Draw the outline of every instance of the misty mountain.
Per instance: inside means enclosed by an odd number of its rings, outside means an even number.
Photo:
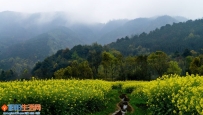
[[[112,20],[106,23],[91,23],[93,24],[85,23],[73,22],[69,18],[69,16],[62,12],[48,13],[42,13],[26,14],[14,12],[7,11],[5,12],[0,12],[0,61],[0,68],[4,69],[5,65],[7,70],[15,64],[10,58],[20,58],[22,62],[28,59],[27,63],[34,63],[42,60],[48,56],[52,55],[58,50],[66,48],[71,48],[79,44],[91,44],[94,42],[101,44],[105,44],[110,43],[121,37],[139,34],[142,32],[148,32],[167,24],[171,24],[178,21],[177,19],[169,16],[165,16],[154,18],[139,18],[132,20],[121,19],[117,20]],[[2,62],[4,66],[1,66]],[[17,65],[15,68],[19,68]],[[183,20],[185,18],[180,18]]]
[[[149,33],[151,31],[155,29],[165,25],[167,24],[171,24],[176,23],[182,21],[186,21],[186,19],[179,17],[174,18],[169,16],[159,16],[161,17],[153,18],[139,18],[132,20],[131,20],[127,22],[121,26],[101,36],[101,37],[98,41],[98,43],[104,44],[108,44],[108,43],[116,41],[116,39],[127,36],[138,35],[143,32]],[[179,19],[181,20],[178,20]]]
[[[79,36],[81,40],[87,44],[92,44],[93,42],[97,42],[103,44],[112,43],[110,42],[116,41],[117,38],[139,34],[142,32],[148,32],[155,29],[165,25],[166,24],[171,24],[174,22],[185,21],[187,20],[183,17],[176,17],[164,16],[153,18],[139,18],[132,20],[122,19],[116,20],[112,20],[106,23],[107,24],[100,23],[84,24],[86,23],[73,22],[67,14],[63,12],[45,13],[24,14],[22,13],[7,11],[3,12],[0,12],[0,38],[1,42],[0,43],[0,47],[2,50],[7,47],[16,43],[20,43],[21,42],[32,38],[39,35],[40,34],[45,33],[51,30],[61,26],[64,26],[70,29],[74,32]]]
[[[49,31],[53,29],[59,27],[57,26],[62,26],[66,24],[67,21],[68,23],[68,19],[66,19],[63,13],[57,13],[53,15],[49,14],[38,13],[32,14],[25,14],[14,12],[8,11],[4,11],[6,12],[0,12],[0,41],[1,39],[0,46],[1,50],[10,46],[14,44],[22,42],[26,40],[28,40],[38,35]]]
[[[106,23],[100,31],[99,35],[100,33],[100,36],[107,33],[111,32],[111,31],[116,29],[122,26],[127,22],[130,21],[126,19],[120,20],[122,19],[118,20],[112,20]]]
[[[99,27],[100,26],[104,26],[102,25],[98,25],[99,26],[96,28],[95,29],[95,32],[94,29],[91,28],[94,28],[94,26],[91,27],[91,26],[83,24],[75,24],[73,25],[70,27],[68,27],[72,29],[70,30],[72,30],[76,33],[77,33],[78,36],[80,36],[80,39],[87,44],[89,44],[95,42],[95,39],[97,39],[97,34],[99,30],[96,30],[96,29],[98,29],[102,27]],[[79,44],[74,44],[77,45]],[[97,25],[95,25],[96,27]]]
[[[19,24],[20,18],[16,18],[20,15],[20,13],[10,12],[1,12],[0,15],[0,42],[1,40],[0,44],[0,48],[2,49],[9,46],[14,44],[17,43],[21,42],[22,40],[26,40],[26,37],[27,39],[29,35],[27,34],[27,30],[21,26],[20,22]]]
[[[174,16],[176,17],[172,17],[181,22],[184,22],[188,20],[187,18],[180,16]]]
[[[18,57],[26,59],[30,59],[34,61],[41,60],[48,56],[53,54],[60,49],[71,48],[76,44],[84,44],[79,38],[73,31],[65,27],[59,27],[57,28],[52,30],[45,33],[39,35],[35,37],[21,43],[18,43],[9,47],[5,49],[1,52],[0,59],[3,59],[13,57]]]
[[[122,25],[128,21],[129,20],[112,20],[105,24],[99,23],[87,24],[77,23],[79,24],[74,24],[71,26],[69,28],[78,34],[81,38],[86,44],[91,44],[95,42],[97,42],[98,39],[103,35],[107,33],[112,31],[113,30],[117,29],[117,28],[122,26]]]

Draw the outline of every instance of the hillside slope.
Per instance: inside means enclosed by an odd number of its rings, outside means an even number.
[[[203,46],[202,47],[203,39],[203,32],[202,34],[203,28],[203,19],[199,19],[194,21],[190,20],[186,22],[175,23],[172,25],[166,24],[168,25],[163,26],[159,29],[153,30],[152,32],[151,30],[149,34],[142,32],[139,36],[137,35],[130,37],[121,38],[119,39],[115,42],[108,44],[109,47],[113,48],[122,52],[122,53],[127,55],[132,54],[138,54],[142,52],[142,50],[144,50],[148,49],[152,52],[154,51],[161,50],[167,53],[174,53],[175,51],[182,52],[186,49],[194,50],[198,52],[202,52]]]
[[[167,24],[171,24],[175,23],[180,22],[180,21],[172,17],[168,16],[159,16],[161,17],[153,18],[139,18],[132,20],[130,20],[121,26],[101,36],[99,40],[98,39],[98,43],[105,44],[107,44],[116,41],[116,39],[127,36],[136,35],[137,35],[143,32],[149,33],[151,31],[157,28],[161,28],[159,27],[164,26]]]
[[[3,59],[11,57],[18,57],[26,59],[30,59],[34,61],[35,59],[35,61],[44,59],[44,58],[53,54],[58,50],[66,48],[71,48],[76,44],[83,44],[83,43],[73,31],[65,27],[59,27],[57,28],[52,30],[46,33],[41,34],[33,38],[22,43],[19,43],[7,48],[3,51],[2,52],[0,56],[0,59]]]

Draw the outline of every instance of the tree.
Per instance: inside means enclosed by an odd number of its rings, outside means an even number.
[[[124,58],[122,54],[120,54],[122,53],[116,50],[111,50],[112,51],[110,51],[112,55],[113,53],[114,59],[113,60],[114,64],[112,70],[112,75],[113,77],[111,78],[115,77],[113,78],[118,79],[122,74],[123,76],[122,72],[123,74],[124,66]]]
[[[72,68],[69,66],[65,67],[67,68],[62,68],[54,72],[54,75],[56,79],[67,79],[72,77]]]
[[[71,56],[72,61],[73,60],[77,60],[78,62],[82,62],[83,60],[83,58],[79,57],[78,53],[77,53],[75,50]]]
[[[92,70],[89,66],[89,65],[88,61],[83,61],[85,62],[80,63],[78,68],[80,71],[80,73],[79,78],[88,79],[93,79],[93,75]]]
[[[126,57],[123,65],[124,65],[123,69],[124,68],[121,73],[122,76],[119,76],[123,78],[121,79],[124,80],[128,79],[133,80],[137,78],[135,78],[136,66],[135,57],[131,56],[127,56],[129,57]]]
[[[77,78],[78,78],[80,74],[79,70],[80,71],[78,67],[79,64],[78,64],[77,60],[73,60],[75,61],[72,61],[71,66],[72,73],[72,77]]]
[[[13,70],[5,70],[7,71],[2,70],[0,76],[0,80],[5,81],[6,80],[7,81],[11,80],[15,80],[17,75]]]
[[[188,56],[182,60],[184,61],[182,65],[184,65],[180,68],[182,68],[183,74],[183,75],[187,75],[186,74],[187,71],[190,75],[191,74],[190,67],[190,65],[192,61],[194,58],[193,56]]]
[[[89,66],[88,61],[83,61],[82,63],[78,64],[77,61],[73,61],[71,65],[72,66],[67,66],[66,68],[62,68],[58,70],[55,72],[54,73],[55,78],[58,79],[68,79],[74,77],[72,78],[87,79],[91,79],[93,78],[93,74],[91,68]]]
[[[72,76],[72,70],[71,66],[67,66],[65,69],[64,73],[64,77],[67,78],[71,78]]]
[[[121,60],[122,62],[122,57],[121,53],[117,51],[113,51],[109,52],[104,51],[103,53],[102,51],[102,60],[101,64],[103,67],[103,68],[106,78],[111,78],[111,80],[117,79],[115,78],[119,76],[120,66],[121,62],[122,64]]]
[[[56,79],[62,79],[64,75],[64,68],[62,68],[54,72],[54,75]]]
[[[203,75],[203,55],[201,55],[199,56],[194,58],[191,63],[190,66],[190,68],[189,68],[192,74],[196,74]]]
[[[6,79],[5,71],[3,70],[2,69],[0,76],[0,80],[5,81]]]
[[[98,70],[100,63],[101,65],[102,57],[102,46],[97,44],[98,43],[93,43],[92,46],[92,48],[89,52],[87,58],[88,61],[93,73],[93,77],[95,78],[99,77],[97,76],[98,74]]]
[[[102,53],[102,62],[101,63],[104,69],[103,68],[105,75],[106,79],[112,77],[114,77],[110,75],[112,75],[111,72],[113,71],[111,71],[113,67],[114,61],[113,63],[114,57],[111,53],[105,51],[103,52]]]
[[[191,63],[190,68],[190,70],[192,74],[196,74],[199,73],[198,69],[201,65],[200,62],[200,58],[199,57],[195,57]]]
[[[156,70],[155,71],[159,76],[161,76],[166,72],[169,65],[168,61],[168,57],[167,54],[161,51],[156,51],[154,54],[154,52],[149,55],[147,59],[147,61],[152,70]]]
[[[180,53],[177,51],[175,51],[172,57],[175,58],[176,58],[180,57]]]
[[[21,79],[30,79],[32,75],[31,75],[30,71],[32,71],[28,69],[24,69],[21,73],[20,77],[21,75]]]
[[[179,67],[177,62],[175,61],[170,61],[169,64],[169,68],[168,68],[166,73],[169,74],[176,74],[180,75],[182,71],[183,70]]]
[[[145,55],[139,55],[141,56],[137,56],[135,59],[136,65],[136,77],[137,75],[136,79],[139,80],[150,80],[150,78],[151,80],[148,66],[147,57],[149,56]]]
[[[189,49],[185,49],[182,55],[184,57],[191,56],[192,54]]]

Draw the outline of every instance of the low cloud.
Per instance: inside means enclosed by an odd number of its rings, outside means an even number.
[[[28,13],[44,12],[48,12],[47,15],[42,16],[41,22],[45,20],[50,21],[49,19],[53,18],[52,13],[50,16],[49,12],[66,12],[68,19],[71,19],[71,22],[88,22],[86,23],[93,22],[100,22],[104,23],[110,20],[117,19],[132,19],[142,17],[150,17],[159,15],[182,16],[191,19],[203,18],[203,6],[202,8],[203,0],[197,0],[193,1],[189,0],[137,0],[83,0],[31,0],[0,0],[0,11],[14,11]]]

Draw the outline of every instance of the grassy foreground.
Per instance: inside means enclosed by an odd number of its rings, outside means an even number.
[[[115,88],[117,89],[112,89],[107,95],[108,101],[107,105],[105,109],[99,112],[95,112],[91,114],[87,114],[90,115],[110,115],[110,114],[115,112],[115,111],[119,109],[116,106],[116,105],[120,100],[119,96],[121,93],[122,89],[120,88]],[[133,107],[134,111],[133,113],[128,113],[125,115],[146,115],[150,113],[147,109],[146,105],[146,101],[141,98],[134,98],[131,94],[127,92],[123,92],[123,93],[127,93],[127,95],[130,99],[129,104]]]

